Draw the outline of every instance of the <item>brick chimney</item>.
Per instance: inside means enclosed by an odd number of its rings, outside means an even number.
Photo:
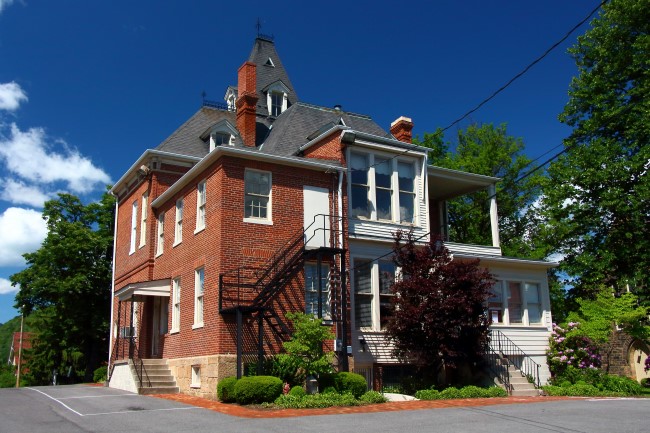
[[[238,98],[236,102],[236,118],[237,128],[243,141],[245,146],[251,147],[255,147],[256,133],[256,106],[258,99],[256,91],[256,65],[250,62],[246,62],[238,69]]]
[[[390,132],[397,140],[411,144],[412,142],[412,132],[413,124],[412,119],[402,116],[397,119],[391,123]]]

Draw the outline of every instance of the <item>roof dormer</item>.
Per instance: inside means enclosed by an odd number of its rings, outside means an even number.
[[[276,81],[262,90],[266,95],[269,116],[277,117],[288,108],[288,95],[290,91],[281,81]]]
[[[231,86],[229,86],[225,94],[224,99],[226,101],[228,108],[229,111],[235,112],[236,110],[236,102],[238,95],[238,91],[237,87]]]
[[[212,126],[201,135],[201,139],[209,142],[209,152],[212,152],[217,146],[235,146],[235,138],[238,134],[236,129],[228,120],[221,120],[221,121]]]

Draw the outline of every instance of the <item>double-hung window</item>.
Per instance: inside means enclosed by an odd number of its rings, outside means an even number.
[[[135,252],[136,246],[137,226],[138,220],[137,218],[138,204],[137,200],[132,203],[131,230],[130,245],[129,254],[133,254]]]
[[[158,217],[157,226],[157,238],[156,251],[156,255],[161,255],[164,250],[164,220],[165,220],[164,216],[164,212],[161,212]]]
[[[139,247],[143,247],[146,243],[147,224],[148,210],[148,199],[149,193],[145,192],[142,197],[141,219],[140,226],[140,240]]]
[[[413,163],[398,161],[397,164],[398,182],[399,194],[399,211],[400,209],[399,219],[400,223],[407,223],[411,224],[415,223],[415,184],[415,172]]]
[[[195,291],[194,314],[194,327],[199,327],[203,326],[204,299],[204,268],[200,268],[195,271]]]
[[[353,261],[354,271],[354,315],[356,328],[374,331],[384,330],[388,320],[393,315],[392,298],[392,287],[396,278],[396,267],[392,261],[384,260],[374,261],[355,257]]]
[[[247,169],[245,172],[245,218],[253,220],[271,220],[271,208],[270,204],[271,192],[271,173],[267,172]]]
[[[206,182],[204,181],[197,184],[197,200],[196,223],[196,227],[195,231],[197,232],[205,228],[206,220]]]
[[[488,313],[493,324],[520,325],[541,325],[543,320],[542,316],[543,312],[539,282],[512,281],[497,281],[488,300]]]
[[[371,153],[351,152],[350,157],[350,216],[359,218],[405,224],[414,224],[416,220],[416,171],[414,161]]]
[[[284,101],[284,93],[278,92],[270,92],[271,106],[271,116],[278,117],[282,112]]]
[[[376,199],[377,219],[382,220],[387,220],[391,221],[393,219],[392,204],[393,199],[392,180],[392,160],[387,159],[385,158],[375,157],[375,164],[374,169],[375,175]]]
[[[182,242],[183,228],[183,216],[184,204],[183,199],[179,199],[176,203],[176,212],[175,229],[174,246]]]
[[[171,332],[178,332],[180,329],[180,318],[181,282],[180,278],[176,278],[172,280],[172,321]]]
[[[321,264],[320,285],[318,275],[318,265],[314,263],[308,263],[304,265],[305,279],[305,302],[306,306],[305,313],[311,316],[321,318],[325,320],[331,320],[331,314],[330,305],[331,301],[330,297],[329,268],[326,264]],[[319,309],[319,295],[321,308]]]
[[[352,153],[350,163],[351,175],[351,215],[354,217],[370,218],[369,183],[369,157],[365,154]]]

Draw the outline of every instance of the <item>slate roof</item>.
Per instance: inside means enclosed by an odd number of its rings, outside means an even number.
[[[368,116],[343,111],[304,103],[297,102],[280,115],[275,121],[268,137],[261,148],[261,152],[279,155],[294,155],[300,147],[310,141],[321,132],[334,126],[339,125],[342,119],[343,124],[355,130],[383,137],[391,137]]]
[[[258,96],[257,111],[258,115],[265,116],[269,115],[266,96],[262,90],[272,84],[280,80],[289,91],[287,96],[288,102],[288,106],[295,104],[298,99],[295,91],[281,60],[275,49],[274,43],[266,38],[258,37],[247,60],[257,65],[256,72],[256,87]],[[266,64],[270,58],[273,66]]]
[[[209,152],[209,142],[203,141],[200,137],[205,131],[217,123],[222,120],[227,120],[236,128],[236,118],[234,112],[227,111],[204,106],[200,109],[173,133],[166,139],[156,147],[156,150],[185,155],[199,157],[204,157]],[[241,139],[237,136],[235,140],[235,147],[244,147]]]

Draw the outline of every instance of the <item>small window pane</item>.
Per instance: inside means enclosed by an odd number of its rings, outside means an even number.
[[[368,188],[364,186],[359,186],[353,185],[351,188],[351,207],[352,205],[351,213],[353,217],[358,217],[360,216],[368,218],[370,215],[370,209],[368,199]]]
[[[377,218],[385,220],[392,220],[391,203],[391,197],[392,195],[390,190],[377,189],[376,193],[377,209]]]
[[[391,188],[391,182],[392,168],[389,160],[382,158],[377,157],[375,160],[375,182],[377,187],[386,188]]]
[[[400,192],[399,196],[400,204],[400,222],[405,223],[414,223],[414,201],[415,196],[412,194]]]
[[[396,270],[394,262],[384,261],[379,261],[379,279],[380,323],[381,329],[385,329],[388,320],[393,314],[393,309],[392,302],[393,294],[391,288],[395,281],[395,276]]]
[[[405,191],[414,192],[414,168],[413,164],[401,162],[398,162],[398,170],[399,188],[401,191]]]
[[[368,160],[366,155],[352,154],[350,163],[351,173],[351,184],[357,184],[368,185]]]
[[[372,327],[372,297],[371,274],[371,262],[367,260],[354,260],[354,275],[355,307],[355,323],[357,328]]]
[[[520,283],[516,282],[508,282],[508,304],[509,320],[511,324],[515,323],[516,324],[522,323],[522,306],[521,287]]]
[[[539,290],[539,285],[532,283],[525,283],[528,315],[529,324],[540,324],[542,321],[542,313],[540,297]]]

